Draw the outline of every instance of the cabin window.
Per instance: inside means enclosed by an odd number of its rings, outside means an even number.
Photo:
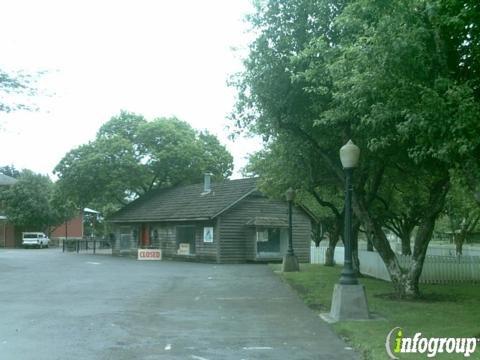
[[[121,226],[119,230],[120,249],[129,249],[133,247],[134,239],[135,234],[131,226]]]
[[[257,256],[270,256],[274,255],[276,256],[284,254],[285,250],[287,246],[287,229],[281,228],[267,228],[263,229],[257,229],[256,236]]]
[[[195,225],[184,225],[182,226],[176,226],[176,234],[177,254],[184,255],[195,254]]]

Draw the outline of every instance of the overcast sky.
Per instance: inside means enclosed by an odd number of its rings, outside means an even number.
[[[241,70],[241,58],[247,55],[246,48],[252,36],[247,33],[248,25],[243,19],[245,14],[251,11],[250,0],[111,0],[63,0],[1,0],[0,7],[2,18],[0,25],[0,68],[9,70],[24,69],[28,71],[49,70],[39,83],[45,92],[54,95],[37,97],[36,101],[41,110],[35,113],[19,112],[8,114],[0,113],[0,166],[13,164],[18,168],[26,168],[49,175],[67,151],[94,138],[99,127],[122,109],[142,114],[148,119],[174,115],[200,130],[207,129],[218,136],[235,158],[235,172],[245,165],[245,156],[260,148],[259,141],[242,139],[232,142],[228,140],[227,115],[233,109],[235,90],[225,86],[229,75]]]

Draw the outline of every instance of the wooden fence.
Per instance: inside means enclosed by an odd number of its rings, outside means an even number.
[[[425,261],[420,279],[420,283],[444,283],[467,282],[480,282],[480,257],[476,256],[443,256],[427,255]],[[390,277],[384,263],[377,252],[359,251],[360,270],[363,274],[388,281],[391,281]],[[317,247],[311,246],[311,263],[320,264],[324,264],[325,258],[326,247]],[[334,259],[337,264],[343,264],[344,258],[344,247],[336,247]],[[396,255],[402,267],[408,268],[411,261],[411,256],[400,255]]]

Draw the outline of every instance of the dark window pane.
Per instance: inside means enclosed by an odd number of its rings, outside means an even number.
[[[176,238],[177,248],[180,243],[186,243],[190,244],[190,254],[194,254],[195,252],[195,226],[185,225],[187,226],[177,226],[176,229]]]
[[[279,253],[280,251],[280,229],[268,229],[268,241],[261,241],[257,242],[257,253]]]

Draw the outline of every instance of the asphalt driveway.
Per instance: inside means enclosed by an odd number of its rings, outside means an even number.
[[[63,253],[55,249],[45,250],[0,250],[0,360],[105,359],[192,359],[196,360],[261,359],[314,359],[345,360],[358,358],[317,315],[305,306],[293,291],[264,265],[220,265],[174,262],[139,262],[132,259]]]

